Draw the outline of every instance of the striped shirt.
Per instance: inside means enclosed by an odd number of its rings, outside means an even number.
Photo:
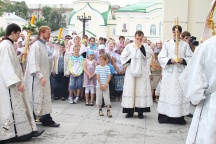
[[[100,76],[100,81],[102,85],[106,84],[107,78],[108,80],[108,75],[110,75],[111,74],[109,66],[107,65],[103,67],[99,65],[96,67],[95,73]],[[97,80],[97,86],[95,87],[100,87],[99,83],[98,82]]]

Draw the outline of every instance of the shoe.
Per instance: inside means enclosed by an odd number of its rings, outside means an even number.
[[[61,97],[61,100],[64,101],[66,100],[65,97]]]
[[[187,117],[193,118],[193,116],[190,112],[189,116],[188,114]]]
[[[76,97],[74,100],[74,104],[77,104],[79,100],[79,97]]]
[[[119,102],[122,102],[122,98],[120,96],[118,99]]]
[[[88,105],[93,106],[94,106],[94,103],[93,102]]]
[[[40,130],[42,131],[34,131],[31,133],[32,137],[37,137],[41,135],[41,133],[42,135],[45,130]]]
[[[107,115],[110,119],[112,116],[112,112],[111,114],[110,110],[107,111]]]
[[[184,120],[180,123],[182,125],[186,125],[186,121]]]
[[[84,104],[87,106],[89,106],[89,103],[87,102]]]
[[[84,102],[86,100],[82,97],[84,96],[80,97],[80,101]]]
[[[127,113],[126,118],[130,118],[133,117],[133,114],[131,114]]]
[[[54,100],[59,100],[59,97],[55,97]]]
[[[138,118],[141,119],[145,118],[144,117],[144,115],[142,114],[138,114]]]
[[[100,116],[104,116],[103,111],[101,110],[99,110],[99,114]]]
[[[68,103],[71,104],[75,103],[74,102],[72,98],[73,97],[69,97],[68,99]]]
[[[52,127],[59,127],[61,125],[57,123],[53,123],[55,124],[42,124],[43,126]]]

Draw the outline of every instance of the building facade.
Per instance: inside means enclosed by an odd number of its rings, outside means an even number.
[[[162,22],[162,3],[158,0],[141,0],[137,3],[123,7],[112,5],[108,1],[102,0],[78,0],[80,1],[75,1],[73,6],[74,8],[69,17],[68,25],[69,35],[75,30],[78,34],[82,34],[83,30],[83,25],[81,21],[77,20],[77,16],[81,16],[85,13],[86,17],[91,16],[91,20],[85,23],[85,33],[90,36],[98,37],[113,38],[118,39],[119,36],[122,35],[129,39],[133,39],[136,30],[142,30],[148,38],[153,40],[160,39],[162,30],[161,26]]]
[[[23,19],[20,17],[16,15],[14,14],[16,13],[8,13],[4,12],[0,18],[0,28],[6,29],[9,24],[14,23],[18,24],[21,28],[23,24],[24,25],[28,23],[28,21],[27,21],[24,19]]]
[[[67,26],[70,12],[74,9],[72,7],[74,6],[71,4],[27,4],[28,8],[29,8],[29,12],[28,17],[29,15],[29,20],[31,19],[32,15],[35,15],[36,19],[36,21],[42,18],[44,18],[42,14],[42,8],[46,6],[53,8],[61,9],[63,11],[62,15],[62,19],[61,24],[65,26],[66,28]]]

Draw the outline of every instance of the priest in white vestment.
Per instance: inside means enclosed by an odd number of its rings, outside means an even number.
[[[147,68],[147,60],[151,55],[150,53],[146,52],[144,47],[142,44],[142,40],[145,34],[141,31],[137,31],[135,34],[135,43],[131,43],[126,46],[123,51],[120,57],[121,61],[121,63],[125,66],[127,66],[125,74],[125,78],[124,82],[122,100],[123,113],[127,113],[126,118],[128,118],[132,117],[134,112],[138,112],[138,116],[141,120],[143,117],[143,112],[150,112],[150,108],[153,104],[152,99],[151,89],[149,75],[149,71]]]
[[[170,123],[186,125],[186,121],[184,120],[184,116],[188,115],[190,112],[190,103],[183,93],[183,92],[180,86],[178,77],[182,73],[186,66],[192,56],[192,52],[188,44],[180,39],[180,37],[182,30],[181,26],[178,26],[178,30],[177,35],[175,31],[176,27],[175,25],[172,29],[173,35],[173,39],[168,41],[169,42],[165,42],[160,53],[158,57],[160,64],[163,69],[162,75],[161,86],[159,101],[157,110],[159,114],[158,119],[159,123]],[[180,61],[179,62],[175,62],[175,57],[176,57],[175,53],[176,41],[176,34],[177,36],[179,40],[178,51],[178,55],[180,59]]]
[[[196,51],[190,62],[184,71],[179,77],[179,81],[184,93],[189,100],[190,100],[192,104],[197,105],[194,114],[192,121],[187,138],[186,144],[216,144],[216,63],[215,59],[216,51],[216,35],[206,41],[198,47],[197,46]]]
[[[42,26],[39,30],[39,36],[37,41],[32,44],[28,57],[27,67],[25,77],[25,84],[27,85],[27,89],[30,99],[34,113],[35,114],[37,118],[41,117],[40,120],[41,121],[43,126],[58,127],[60,124],[55,123],[50,115],[52,111],[51,95],[50,82],[50,78],[51,72],[49,59],[47,50],[46,46],[46,42],[49,41],[50,35],[50,28],[46,26]]]
[[[6,140],[9,142],[19,142],[28,140],[32,138],[32,137],[36,137],[42,134],[45,130],[37,131],[37,130],[29,100],[27,93],[25,93],[25,88],[23,82],[23,74],[20,63],[17,57],[14,46],[14,42],[18,40],[21,29],[17,24],[11,24],[7,26],[6,33],[6,38],[0,45],[0,60],[1,64],[0,69],[0,143]]]

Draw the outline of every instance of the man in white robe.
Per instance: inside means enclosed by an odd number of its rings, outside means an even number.
[[[41,117],[40,120],[41,121],[43,126],[58,127],[59,127],[60,124],[55,123],[50,115],[52,111],[51,97],[50,82],[50,76],[51,72],[49,59],[47,50],[46,46],[46,42],[49,41],[50,35],[50,28],[46,26],[42,26],[39,30],[39,36],[37,41],[33,43],[30,49],[30,54],[29,52],[27,66],[25,77],[25,84],[28,86],[27,89],[30,99],[34,113],[35,114],[37,118]]]
[[[179,77],[179,81],[184,93],[189,100],[190,100],[192,104],[197,105],[195,110],[190,128],[187,137],[186,144],[216,144],[216,63],[215,59],[216,51],[216,35],[206,41],[198,47],[197,46],[196,51],[190,62],[184,71]]]
[[[0,143],[5,140],[10,141],[16,142],[25,141],[31,139],[32,137],[36,137],[42,134],[45,130],[37,131],[36,125],[33,116],[32,110],[30,106],[29,99],[24,87],[23,80],[23,75],[22,71],[21,66],[17,57],[13,43],[18,40],[21,29],[17,24],[11,24],[7,26],[6,34],[6,38],[0,45],[0,60],[1,64],[0,69]]]
[[[144,47],[142,44],[142,40],[145,34],[141,31],[137,31],[135,34],[135,43],[128,44],[124,49],[120,57],[121,61],[122,64],[126,66],[127,64],[123,89],[122,101],[123,113],[127,113],[126,118],[128,118],[132,117],[134,112],[138,112],[138,116],[141,120],[144,117],[142,112],[150,112],[150,106],[153,106],[152,97],[150,83],[149,74],[149,70],[145,68],[147,67],[147,60],[151,55],[147,52],[146,52]]]
[[[157,110],[159,114],[158,119],[159,123],[171,123],[185,125],[186,121],[184,120],[184,116],[188,115],[190,112],[190,103],[186,97],[184,95],[179,83],[178,77],[183,71],[192,56],[192,52],[188,44],[180,39],[180,37],[182,30],[181,26],[178,26],[178,32],[176,33],[176,27],[175,25],[172,29],[173,33],[173,39],[168,41],[164,43],[163,47],[158,57],[160,64],[163,69],[162,75],[161,86],[159,101]],[[178,52],[178,56],[181,60],[179,62],[175,62],[175,56],[176,58],[175,52],[176,42],[176,34],[178,38],[179,39]]]

